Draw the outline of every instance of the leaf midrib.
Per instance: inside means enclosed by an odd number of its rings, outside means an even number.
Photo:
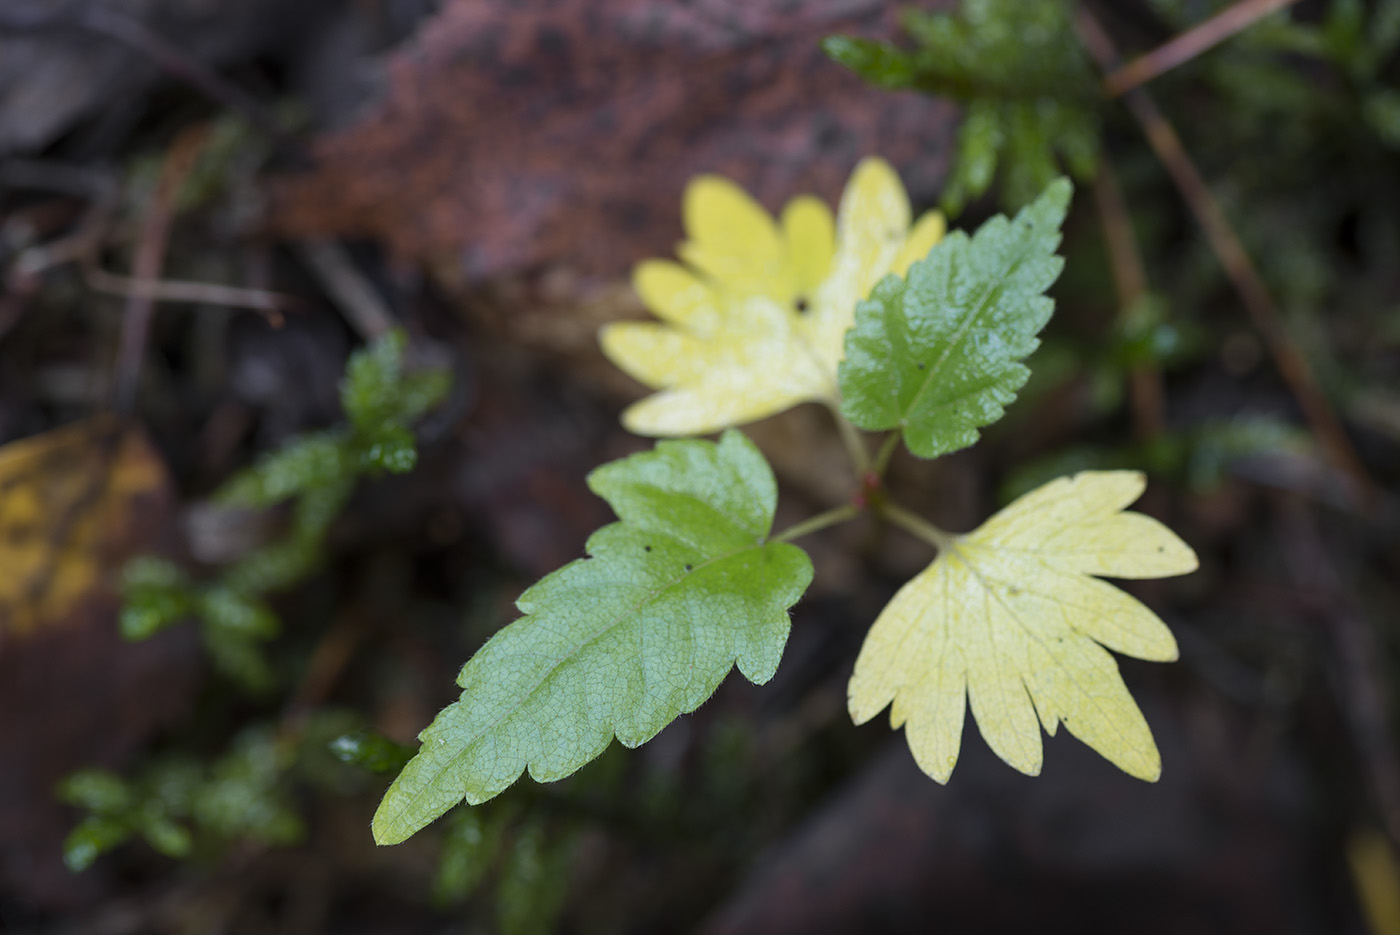
[[[937,360],[931,363],[923,381],[900,418],[899,427],[907,428],[910,417],[952,353],[961,343],[976,322],[1004,292],[1005,284],[1019,269],[1033,251],[1034,239],[1023,243],[1015,258],[1005,269],[994,286],[987,291],[979,307],[962,322]],[[975,239],[968,242],[967,252],[969,256],[976,243]]]
[[[498,718],[486,725],[458,747],[456,753],[431,772],[431,776],[439,776],[450,771],[456,771],[472,745],[498,728],[533,698],[543,685],[553,677],[564,664],[572,660],[586,647],[625,623],[635,619],[643,608],[655,600],[663,593],[683,583],[685,578],[715,563],[729,559],[748,551],[761,550],[771,543],[760,541],[705,560],[643,597],[632,609],[604,628],[577,644],[552,667],[530,688],[521,695],[519,701]],[[420,791],[403,799],[403,805],[394,809],[386,818],[386,823],[398,823],[410,811],[412,803],[423,795]],[[465,701],[460,698],[449,707],[460,707]],[[421,756],[425,750],[421,749],[416,756]],[[529,766],[528,757],[525,766]]]
[[[664,593],[684,583],[687,577],[695,574],[709,566],[747,552],[764,548],[768,543],[760,541],[705,560],[665,584],[654,589],[636,603],[631,609],[603,628],[576,644],[539,678],[537,682],[521,695],[520,700],[505,713],[481,729],[463,745],[461,752],[450,760],[448,764],[454,764],[466,755],[466,748],[496,729],[535,696],[545,684],[552,679],[565,664],[575,659],[580,652],[617,628],[635,619],[643,608],[655,601]],[[453,704],[462,704],[462,698]]]

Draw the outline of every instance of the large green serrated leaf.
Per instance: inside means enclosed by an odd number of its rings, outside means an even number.
[[[1058,276],[1064,262],[1055,254],[1072,190],[1067,179],[1059,179],[1012,220],[999,215],[988,221],[970,239],[959,231],[947,237],[910,269],[906,279],[888,275],[856,309],[855,325],[846,335],[845,356],[839,371],[843,413],[859,427],[871,430],[900,429],[911,452],[927,459],[974,444],[980,428],[999,419],[1030,373],[1020,361],[1039,346],[1037,335],[1052,314],[1054,302],[1043,294]]]
[[[812,568],[805,553],[792,545],[768,542],[776,503],[776,480],[761,454],[741,433],[731,430],[717,443],[698,440],[663,441],[652,450],[600,467],[588,477],[590,488],[609,502],[621,520],[596,532],[586,545],[589,555],[547,576],[522,595],[516,604],[525,615],[495,635],[464,667],[458,679],[464,693],[419,736],[423,745],[389,789],[373,820],[374,837],[379,844],[399,843],[464,799],[478,805],[511,785],[527,765],[537,782],[562,779],[602,753],[614,735],[629,747],[646,742],[680,714],[692,711],[712,694],[734,663],[753,683],[765,683],[776,670],[789,629],[788,611],[811,582]]]

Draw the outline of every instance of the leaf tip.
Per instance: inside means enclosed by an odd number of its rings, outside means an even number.
[[[387,807],[389,803],[389,797],[387,793],[371,821],[371,830],[374,841],[377,846],[391,846],[401,843],[412,835],[412,831],[406,831],[403,823],[396,814],[391,816]]]

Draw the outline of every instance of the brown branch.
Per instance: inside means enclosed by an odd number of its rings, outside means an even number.
[[[1145,90],[1137,87],[1124,93],[1121,99],[1133,115],[1206,235],[1207,240],[1240,297],[1255,329],[1261,334],[1278,369],[1298,403],[1318,442],[1351,483],[1353,496],[1368,504],[1375,501],[1376,489],[1333,410],[1318,386],[1306,359],[1283,326],[1274,302],[1239,238],[1173,128]],[[1079,8],[1077,25],[1083,44],[1104,72],[1112,71],[1119,64],[1119,55],[1110,37],[1085,6]]]
[[[1250,26],[1260,19],[1294,3],[1299,0],[1241,0],[1236,4],[1158,47],[1109,73],[1102,84],[1109,97],[1116,97],[1159,76],[1163,73],[1182,64]]]
[[[1098,171],[1094,179],[1094,196],[1103,229],[1122,317],[1145,298],[1148,288],[1145,266],[1117,176],[1106,153],[1100,152]],[[1160,369],[1150,360],[1133,365],[1129,382],[1134,433],[1140,441],[1151,441],[1162,433],[1165,421],[1165,397]]]
[[[1303,588],[1318,593],[1311,610],[1328,628],[1336,669],[1334,687],[1339,704],[1347,716],[1353,744],[1360,759],[1368,790],[1392,842],[1400,844],[1400,757],[1390,712],[1393,708],[1383,661],[1386,655],[1379,636],[1380,630],[1357,597],[1360,590],[1354,575],[1348,577],[1343,570],[1356,568],[1357,562],[1336,561],[1336,548],[1324,540],[1314,509],[1295,497],[1282,501],[1280,540],[1290,578]]]
[[[148,59],[168,76],[184,83],[242,117],[272,140],[280,150],[302,163],[310,163],[308,151],[300,140],[283,129],[273,114],[259,101],[141,21],[108,5],[51,1],[42,12],[22,12],[0,11],[0,34],[26,35],[78,30],[119,43]]]
[[[265,290],[228,286],[220,284],[180,280],[142,279],[119,276],[90,263],[85,266],[84,273],[88,285],[96,291],[149,301],[212,305],[260,311],[275,328],[285,323],[281,312],[305,305],[305,301],[297,296]]]
[[[85,12],[78,23],[80,27],[123,44],[148,58],[170,76],[187,84],[245,119],[266,135],[284,152],[303,162],[310,162],[306,150],[300,141],[286,132],[271,113],[257,100],[188,54],[178,46],[133,17],[101,5],[97,5]]]
[[[296,244],[297,252],[326,289],[334,303],[357,333],[367,342],[394,328],[395,317],[387,304],[363,273],[356,267],[343,246],[331,240],[305,240]]]
[[[178,207],[178,198],[185,179],[195,164],[209,136],[209,125],[201,124],[186,129],[177,136],[165,157],[155,191],[142,225],[133,267],[133,278],[141,283],[157,279],[163,265],[171,227]],[[118,412],[129,414],[134,407],[138,380],[154,305],[153,298],[147,290],[134,290],[128,295],[122,326],[113,383],[113,404]]]

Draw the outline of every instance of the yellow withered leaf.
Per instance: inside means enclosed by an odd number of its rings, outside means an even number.
[[[99,417],[0,446],[0,611],[0,637],[22,636],[64,618],[98,587],[125,556],[123,547],[140,536],[139,528],[149,516],[153,498],[167,499],[170,482],[163,464],[139,430],[128,428],[114,418]]]
[[[1161,775],[1160,757],[1147,724],[1106,648],[1151,661],[1174,661],[1178,648],[1169,630],[1153,612],[1123,591],[1095,577],[1152,578],[1188,573],[1198,567],[1195,553],[1162,523],[1144,515],[1123,510],[1145,490],[1145,477],[1135,471],[1084,472],[1052,481],[1012,503],[977,530],[954,538],[927,569],[904,586],[876,620],[861,650],[849,688],[849,709],[855,723],[864,723],[892,702],[891,726],[903,727],[917,763],[933,779],[946,783],[956,763],[967,704],[990,748],[1020,772],[1037,776],[1042,765],[1041,726],[1053,737],[1059,724],[1130,775],[1153,782]]]
[[[843,357],[843,337],[854,321],[854,307],[886,273],[902,274],[940,240],[946,227],[942,215],[931,211],[912,226],[909,200],[894,170],[884,161],[871,157],[858,164],[844,192],[836,219],[822,201],[805,195],[788,203],[778,220],[734,184],[716,176],[700,176],[686,188],[683,214],[688,240],[677,249],[685,265],[661,260],[644,261],[634,272],[633,283],[642,300],[661,322],[620,322],[605,326],[600,337],[604,353],[623,370],[658,392],[627,409],[623,424],[638,434],[665,436],[703,434],[767,417],[804,401],[838,402],[837,367]]]

